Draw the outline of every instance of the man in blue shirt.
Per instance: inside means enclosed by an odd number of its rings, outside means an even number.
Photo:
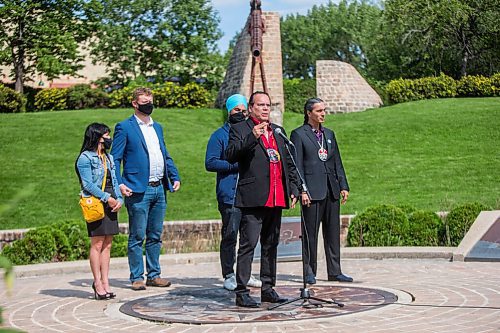
[[[217,173],[216,184],[216,192],[218,203],[218,208],[221,215],[222,222],[220,252],[220,257],[223,279],[224,277],[224,288],[232,291],[237,287],[234,267],[236,256],[236,248],[237,238],[241,216],[240,208],[234,207],[234,200],[238,177],[238,167],[237,163],[231,164],[225,160],[225,152],[229,138],[229,130],[231,125],[244,120],[247,114],[247,99],[238,93],[229,97],[226,102],[226,108],[228,112],[228,121],[221,127],[212,134],[207,145],[205,164],[206,170]],[[261,281],[251,276],[247,286],[261,288]]]
[[[132,105],[134,109],[134,115],[116,125],[111,153],[116,164],[116,177],[128,211],[129,221],[128,256],[130,272],[130,279],[133,290],[145,290],[146,286],[159,287],[170,287],[171,281],[161,277],[160,256],[163,226],[167,203],[166,191],[177,192],[181,186],[179,173],[165,145],[162,126],[151,118],[154,107],[151,89],[147,88],[136,88],[133,93]],[[147,280],[144,284],[143,245],[145,243]]]

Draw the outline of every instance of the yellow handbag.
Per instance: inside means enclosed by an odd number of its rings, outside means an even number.
[[[105,216],[104,209],[104,205],[100,199],[93,196],[85,197],[82,194],[79,203],[82,209],[83,216],[87,223],[91,223],[103,219]],[[102,191],[104,191],[105,187],[107,172],[107,167],[106,158],[104,158],[104,164],[105,172],[102,185]]]

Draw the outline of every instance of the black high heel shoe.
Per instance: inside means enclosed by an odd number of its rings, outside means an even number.
[[[106,294],[108,293],[102,295],[97,293],[94,282],[92,285],[92,288],[94,292],[94,296],[96,300],[109,300],[111,298],[110,294]]]
[[[105,295],[108,295],[109,298],[112,299],[116,297],[116,294],[112,292],[110,292]]]

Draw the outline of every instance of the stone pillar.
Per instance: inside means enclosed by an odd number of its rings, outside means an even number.
[[[363,111],[369,108],[379,107],[383,104],[381,99],[375,91],[363,78],[352,65],[343,62],[330,60],[320,60],[316,62],[316,76],[317,96],[325,101],[327,113],[343,113]]]
[[[284,104],[284,97],[282,73],[282,57],[281,50],[280,19],[279,14],[275,12],[263,12],[262,15],[266,27],[266,31],[263,35],[263,45],[262,54],[269,93],[271,98],[272,105],[271,116],[271,121],[278,124],[282,124],[283,120]],[[225,101],[232,94],[239,93],[249,98],[251,93],[250,90],[250,82],[252,58],[250,47],[250,36],[248,32],[248,20],[245,27],[237,41],[228,67],[226,72],[224,81],[219,91],[216,101],[216,106],[223,109]],[[260,68],[257,63],[255,74],[255,78],[254,91],[259,90],[263,90],[260,72]]]

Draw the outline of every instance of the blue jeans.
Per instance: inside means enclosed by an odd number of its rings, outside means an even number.
[[[161,238],[163,227],[163,222],[167,207],[164,190],[162,185],[156,187],[148,186],[145,193],[134,193],[129,197],[125,197],[125,202],[129,216],[128,260],[130,271],[130,281],[144,280],[143,248],[144,240],[146,240],[145,244],[146,262],[147,278],[152,279],[160,276],[161,270],[159,260],[161,245]]]

